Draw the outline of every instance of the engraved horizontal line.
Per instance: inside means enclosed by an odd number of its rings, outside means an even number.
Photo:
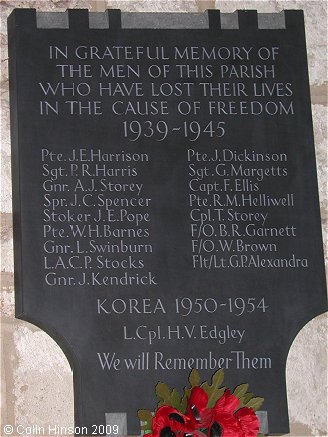
[[[37,28],[42,29],[70,29],[70,13],[78,18],[78,14],[83,14],[88,13],[88,21],[90,29],[110,29],[111,27],[109,16],[114,13],[120,12],[120,21],[119,26],[123,29],[209,29],[209,16],[208,11],[216,11],[221,20],[217,20],[217,29],[239,29],[239,14],[247,15],[250,11],[256,13],[253,24],[259,29],[286,29],[285,16],[285,11],[274,13],[257,13],[257,11],[245,10],[236,11],[231,13],[223,13],[215,9],[202,12],[191,13],[179,12],[122,12],[119,10],[107,10],[103,12],[90,12],[87,10],[76,10],[72,9],[65,12],[36,12],[36,18]],[[116,16],[114,21],[118,19]]]

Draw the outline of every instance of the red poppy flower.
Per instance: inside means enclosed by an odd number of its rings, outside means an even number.
[[[209,429],[208,433],[208,437],[242,437],[240,427],[237,420],[232,415],[226,414],[222,414],[213,421]]]
[[[223,395],[216,403],[213,409],[212,417],[211,422],[208,433],[208,437],[242,437],[240,433],[241,429],[238,420],[234,417],[234,413],[239,406],[240,403],[238,398],[233,395],[231,395],[229,390],[226,390]]]
[[[190,421],[190,426],[194,429],[207,428],[211,420],[212,410],[207,408],[208,400],[208,396],[206,392],[202,388],[197,386],[192,389],[190,398],[189,398],[187,406],[187,415]]]
[[[230,394],[230,390],[228,388],[224,393],[222,397],[217,401],[213,409],[215,414],[223,414],[221,413],[228,414],[233,415],[233,414],[237,409],[238,408],[240,403],[239,399],[235,396]]]
[[[157,410],[155,415],[152,421],[152,432],[145,435],[145,437],[175,437],[177,433],[184,433],[186,428],[186,423],[188,420],[188,418],[180,413],[177,409],[166,405],[164,405]]]
[[[160,407],[152,421],[152,432],[144,436],[147,437],[256,437],[259,430],[259,421],[254,411],[250,408],[244,407],[238,410],[240,403],[239,399],[235,396],[230,394],[230,390],[226,390],[223,395],[216,403],[214,408],[207,408],[208,400],[208,394],[200,387],[193,387],[187,406],[187,414],[183,415],[176,409],[167,405]],[[208,433],[207,436],[199,429],[207,429]]]
[[[255,413],[251,408],[243,407],[237,411],[234,415],[238,422],[241,430],[240,437],[256,437],[259,431],[260,425],[259,420]]]

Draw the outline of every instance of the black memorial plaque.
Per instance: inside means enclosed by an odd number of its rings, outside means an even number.
[[[302,11],[285,11],[278,14],[259,14],[255,11],[238,11],[230,15],[211,10],[204,14],[122,14],[117,10],[93,14],[85,10],[69,10],[65,13],[37,13],[32,9],[15,9],[9,19],[10,79],[12,122],[14,222],[17,317],[34,323],[55,339],[68,357],[74,373],[75,425],[93,430],[92,425],[104,425],[106,413],[127,413],[129,435],[141,432],[136,410],[155,407],[154,385],[160,380],[181,388],[191,368],[197,368],[206,379],[218,368],[226,369],[226,384],[231,387],[248,381],[253,392],[265,398],[270,435],[289,431],[284,369],[289,349],[297,333],[309,320],[326,310],[326,293],[303,17]]]

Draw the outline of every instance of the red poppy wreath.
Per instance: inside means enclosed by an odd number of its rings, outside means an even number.
[[[182,398],[177,389],[170,389],[166,384],[159,382],[156,386],[156,393],[159,401],[157,410],[153,414],[148,410],[139,410],[138,414],[146,437],[260,437],[259,431],[260,425],[259,420],[255,413],[263,404],[264,398],[256,397],[248,391],[248,384],[242,384],[236,387],[232,395],[229,389],[223,386],[224,371],[221,369],[214,373],[211,383],[205,382],[201,383],[199,372],[194,369],[189,376],[190,387],[185,387]]]

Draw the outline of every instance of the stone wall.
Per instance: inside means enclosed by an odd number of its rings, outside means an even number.
[[[67,361],[60,349],[51,338],[34,326],[14,318],[13,252],[12,243],[11,184],[9,120],[6,18],[15,7],[27,7],[45,11],[63,11],[67,8],[88,8],[94,11],[102,11],[108,8],[119,8],[125,11],[202,11],[208,8],[217,8],[224,12],[231,12],[237,9],[257,9],[261,12],[275,12],[285,9],[304,9],[305,15],[313,116],[319,182],[321,211],[324,239],[327,244],[327,222],[328,218],[327,199],[327,68],[327,1],[292,0],[234,1],[161,0],[125,1],[49,0],[23,1],[14,0],[1,2],[1,203],[1,282],[2,286],[1,305],[2,336],[1,381],[1,425],[10,424],[14,426],[34,424],[46,427],[50,424],[69,427],[73,425],[73,399],[72,374]],[[288,397],[292,436],[327,436],[327,317],[323,315],[313,320],[299,333],[290,351],[287,366]]]

